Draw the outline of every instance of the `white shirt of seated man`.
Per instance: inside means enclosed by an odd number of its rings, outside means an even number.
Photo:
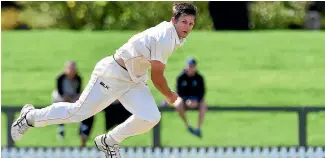
[[[164,21],[157,25],[146,30],[141,33],[134,35],[129,41],[116,51],[116,54],[120,56],[124,61],[127,69],[130,75],[132,80],[136,83],[142,82],[146,82],[148,78],[148,71],[150,67],[150,60],[157,60],[161,62],[166,65],[169,57],[176,49],[183,45],[185,38],[180,40],[178,35],[174,26],[171,22]]]

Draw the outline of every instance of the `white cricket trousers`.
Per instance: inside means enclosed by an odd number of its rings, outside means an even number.
[[[112,131],[108,132],[115,141],[120,142],[128,137],[144,133],[148,131],[158,123],[161,117],[159,110],[151,93],[145,82],[138,83],[134,83],[127,71],[122,68],[114,59],[112,56],[104,58],[97,63],[93,71],[88,84],[78,100],[74,103],[62,102],[54,103],[51,105],[41,109],[32,110],[27,116],[28,120],[32,122],[35,128],[54,124],[62,124],[78,122],[82,121],[92,116],[101,111],[117,99],[122,103],[125,108],[133,114],[133,115],[124,122],[116,127]]]

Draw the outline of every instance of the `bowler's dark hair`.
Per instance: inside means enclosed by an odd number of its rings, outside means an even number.
[[[186,15],[192,15],[196,17],[197,13],[197,8],[194,4],[190,3],[183,2],[179,3],[175,3],[173,6],[173,16],[176,20],[177,19],[181,16]]]

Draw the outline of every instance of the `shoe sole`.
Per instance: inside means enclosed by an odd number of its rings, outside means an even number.
[[[96,145],[97,149],[101,151],[98,146],[96,142],[96,140],[94,140],[94,144]]]
[[[23,116],[23,112],[28,108],[29,109],[35,109],[33,105],[29,104],[25,104],[20,113],[20,115],[13,123],[11,127],[11,136],[14,141],[17,141],[21,139],[22,137],[22,133],[21,135],[18,131],[18,127],[16,126],[15,128],[14,124],[16,124],[17,120],[18,120]]]
[[[100,149],[98,144],[96,142],[97,137],[95,137],[94,142],[96,146],[99,151],[103,151],[104,153],[104,151]]]
[[[108,158],[110,158],[114,156],[114,155],[109,154],[108,152],[111,152],[108,150],[106,150],[102,147],[101,149],[99,144],[96,143],[98,142],[102,142],[102,137],[104,136],[97,136],[96,138],[95,136],[94,142],[96,146],[99,151],[104,152],[105,156]],[[120,155],[119,158],[121,158]],[[116,155],[115,156],[116,158]]]

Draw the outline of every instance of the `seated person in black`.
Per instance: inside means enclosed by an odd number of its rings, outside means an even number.
[[[176,100],[175,104],[174,105],[178,112],[188,129],[188,131],[195,135],[199,137],[202,137],[201,128],[207,108],[206,104],[204,100],[205,90],[205,86],[203,76],[197,71],[196,66],[197,63],[195,59],[192,58],[188,59],[188,60],[185,68],[178,77],[177,80],[177,92],[181,99]],[[188,124],[185,112],[186,109],[198,109],[199,111],[199,117],[198,128],[196,129],[193,128]]]

